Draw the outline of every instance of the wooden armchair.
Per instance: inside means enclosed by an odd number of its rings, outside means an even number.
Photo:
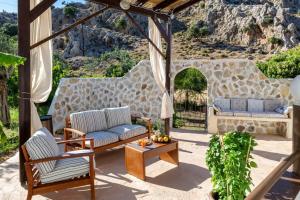
[[[65,152],[62,154],[56,156],[39,159],[31,159],[27,148],[25,144],[21,146],[25,159],[25,167],[27,179],[28,191],[27,200],[31,199],[33,195],[36,195],[64,189],[76,187],[86,185],[90,185],[91,189],[91,199],[95,200],[95,195],[94,180],[95,176],[94,167],[94,160],[93,139],[88,139],[88,138],[84,140],[90,140],[91,145],[91,149],[79,150],[77,151]],[[39,169],[38,165],[42,163],[48,163],[53,161],[56,162],[55,166],[53,170],[47,174],[42,174]],[[77,139],[75,140],[70,140],[57,142],[57,144],[64,144],[81,142],[83,139]],[[80,172],[76,172],[76,170],[74,167],[80,166],[80,162],[83,167]],[[64,166],[64,164],[69,162],[69,165]],[[88,161],[84,158],[88,157]],[[64,173],[59,173],[60,171]],[[54,178],[56,175],[56,180]]]

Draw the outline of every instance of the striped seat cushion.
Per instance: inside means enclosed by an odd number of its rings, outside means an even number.
[[[106,121],[105,114],[104,110],[91,110],[89,111],[85,111],[76,113],[72,113],[70,116],[71,126],[75,129],[81,131],[85,133],[99,131],[107,129],[107,125]]]
[[[131,119],[130,108],[127,106],[124,107],[110,108],[105,109],[105,111],[107,123],[108,128],[109,128],[124,124],[133,124],[131,123]]]
[[[139,135],[143,134],[147,132],[147,130],[144,126],[138,125],[129,125],[125,124],[127,125],[122,125],[111,128],[108,131],[115,133],[119,138],[121,140],[125,140]]]
[[[119,139],[117,135],[113,133],[106,131],[101,131],[97,132],[92,132],[87,134],[86,137],[89,138],[93,138],[94,140],[94,147],[104,146],[105,145],[113,143],[119,141]],[[89,147],[90,147],[90,141],[86,141],[86,146]]]
[[[25,144],[26,148],[29,155],[32,160],[47,158],[56,156],[60,154],[59,148],[56,142],[54,137],[51,134],[46,128],[40,128]],[[57,161],[48,161],[50,162],[46,162],[40,163],[36,165],[38,169],[41,174],[46,174],[50,172],[54,169],[56,162]]]
[[[50,172],[41,176],[41,182],[44,183],[50,183],[55,182],[72,179],[77,177],[84,176],[88,174],[89,174],[89,160],[88,156],[83,158],[79,157],[80,158],[71,158],[60,160],[57,161],[55,166],[53,170]]]

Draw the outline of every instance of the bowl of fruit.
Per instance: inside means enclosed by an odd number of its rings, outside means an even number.
[[[151,136],[151,140],[156,143],[170,143],[171,141],[171,137],[168,135],[161,133],[157,133]]]

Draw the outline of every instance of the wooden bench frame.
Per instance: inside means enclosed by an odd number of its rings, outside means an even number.
[[[25,145],[21,146],[22,150],[25,160],[25,168],[27,179],[27,185],[28,189],[27,200],[31,200],[33,195],[37,195],[55,191],[87,185],[90,185],[91,189],[91,200],[95,200],[95,190],[94,181],[95,177],[94,164],[94,159],[95,153],[93,149],[94,145],[93,139],[84,139],[86,140],[90,140],[91,144],[90,150],[85,150],[84,152],[80,152],[75,154],[68,154],[67,150],[65,153],[58,156],[41,159],[32,160],[29,155]],[[40,175],[35,165],[36,164],[49,161],[66,159],[73,158],[77,158],[80,157],[89,157],[89,175],[83,176],[68,180],[55,182],[51,183],[47,183],[43,184],[40,180]],[[68,140],[57,142],[57,144],[63,144],[66,146],[70,143],[79,142],[83,139],[77,139],[75,140]]]
[[[224,116],[216,115],[216,112],[214,108],[213,107],[209,107],[208,110],[208,133],[209,133],[213,134],[218,133],[218,119],[220,119],[227,120],[225,119],[233,120],[252,121],[256,121],[275,122],[283,122],[287,124],[287,127],[286,138],[292,138],[293,124],[293,120],[292,115],[293,117],[293,111],[291,110],[288,115],[288,118],[277,118],[257,117],[252,117],[232,116]]]
[[[94,150],[96,153],[103,152],[109,149],[125,144],[141,139],[145,138],[146,137],[150,138],[152,131],[152,123],[150,118],[135,116],[136,115],[132,115],[131,118],[134,123],[138,122],[137,121],[137,120],[141,120],[145,122],[146,124],[147,132],[146,132],[143,134],[133,137],[129,138],[125,140],[120,140],[117,142],[116,142],[106,145],[98,147],[94,147]],[[85,143],[86,137],[86,133],[84,133],[78,130],[74,129],[71,128],[70,116],[66,117],[66,128],[64,128],[64,139],[67,140],[71,138],[73,133],[77,134],[82,140],[80,147],[81,148],[85,149],[86,147]],[[65,145],[65,150],[67,150],[68,146],[69,145]]]

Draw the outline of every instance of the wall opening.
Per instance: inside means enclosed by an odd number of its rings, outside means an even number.
[[[174,110],[175,112],[173,116],[173,127],[182,129],[203,131],[207,129],[207,82],[206,78],[198,69],[194,68],[187,68],[178,73],[175,77],[174,82],[174,89],[173,98]]]

